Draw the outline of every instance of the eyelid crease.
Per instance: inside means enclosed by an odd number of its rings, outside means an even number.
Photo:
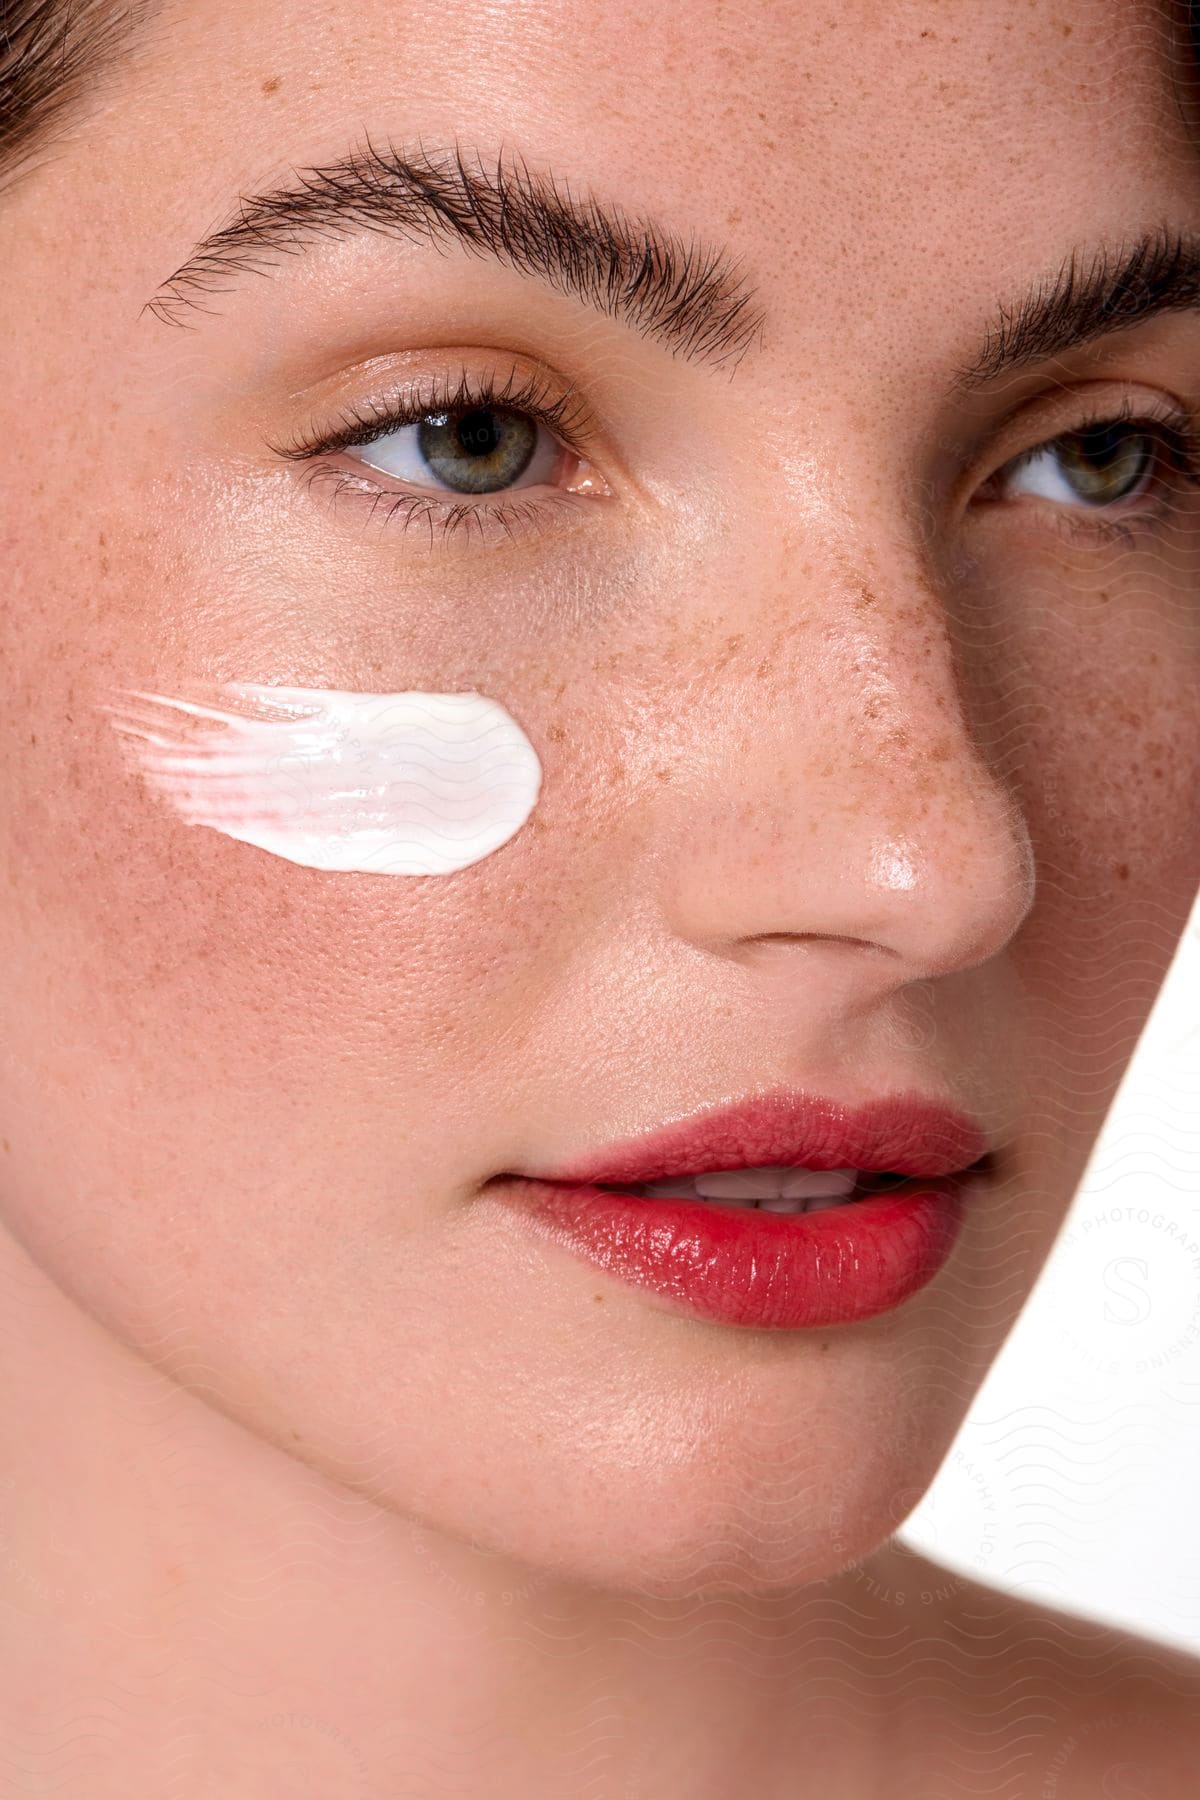
[[[444,538],[475,525],[484,539],[488,523],[513,538],[515,524],[534,522],[547,507],[591,505],[598,496],[561,491],[514,501],[508,496],[525,495],[526,489],[495,489],[495,496],[458,494],[451,490],[386,488],[367,471],[374,467],[366,462],[352,475],[321,458],[361,447],[435,413],[493,406],[522,412],[546,426],[570,452],[586,462],[588,439],[596,417],[574,383],[559,388],[541,373],[520,377],[516,363],[500,384],[491,373],[476,377],[463,368],[455,389],[440,374],[411,386],[400,399],[366,401],[343,411],[340,423],[331,430],[315,431],[268,447],[285,460],[309,465],[310,481],[333,477],[333,502],[343,493],[369,499],[368,524],[384,504],[386,525],[400,517],[404,533],[422,516],[428,524],[432,548],[435,530]]]
[[[1156,436],[1186,482],[1191,483],[1193,468],[1200,467],[1200,416],[1183,399],[1159,393],[1113,394],[1121,383],[1115,378],[1062,389],[1048,399],[1043,395],[1024,404],[988,433],[988,446],[964,455],[947,492],[947,502],[956,515],[1008,470],[1015,469],[1059,442],[1103,425],[1124,424]],[[1016,439],[1024,441],[1020,449],[1004,449]]]
[[[479,149],[468,157],[456,134],[451,147],[375,145],[369,133],[333,164],[294,171],[294,182],[241,198],[230,218],[196,247],[142,308],[171,326],[184,326],[186,312],[212,313],[207,297],[226,292],[242,273],[267,274],[315,241],[360,231],[444,249],[457,244],[566,292],[677,354],[721,368],[732,358],[731,376],[763,330],[766,314],[737,259],[723,247],[686,239],[643,216],[633,218],[592,192],[578,198],[549,171],[531,170],[523,154],[498,147],[493,162]]]
[[[1190,487],[1200,488],[1200,427],[1192,417],[1182,413],[1156,411],[1150,406],[1138,408],[1127,395],[1118,408],[1099,406],[1081,420],[1009,458],[988,477],[983,487],[1026,466],[1035,458],[1063,442],[1106,427],[1125,426],[1133,434],[1148,437],[1155,443],[1159,462],[1166,457],[1179,478]],[[1118,513],[1119,500],[1111,506],[1081,504],[1080,508],[1066,507],[1067,512],[1081,515],[1079,523],[1085,529],[1127,526],[1135,521],[1133,513]],[[1161,504],[1157,507],[1144,507],[1137,517],[1146,518],[1165,511]],[[1144,492],[1159,492],[1161,481],[1134,495],[1121,497],[1132,501],[1141,498]]]
[[[302,431],[280,444],[267,439],[267,448],[285,460],[299,461],[368,443],[434,413],[492,406],[525,412],[565,439],[569,447],[583,455],[582,445],[598,434],[598,422],[592,407],[575,382],[560,386],[538,372],[521,376],[516,363],[499,383],[491,372],[475,376],[463,367],[453,388],[443,372],[418,380],[393,397],[354,403],[344,408],[333,429]]]
[[[284,460],[309,463],[313,477],[334,476],[335,497],[346,491],[371,497],[370,518],[386,503],[388,521],[403,515],[405,531],[423,511],[433,537],[436,519],[443,535],[489,518],[511,536],[512,522],[533,518],[542,505],[573,501],[568,491],[514,505],[505,496],[523,493],[520,489],[495,489],[495,496],[457,494],[452,490],[402,490],[386,488],[366,475],[369,463],[352,477],[334,465],[321,465],[319,458],[368,444],[434,413],[494,406],[524,412],[547,426],[581,457],[587,455],[581,443],[595,416],[573,382],[560,389],[540,375],[520,378],[516,363],[499,385],[491,373],[477,378],[463,369],[453,390],[442,376],[434,376],[427,387],[418,380],[400,399],[368,401],[345,410],[337,427],[268,446]],[[1094,401],[1083,415],[995,465],[981,486],[985,487],[1059,443],[1103,426],[1125,425],[1155,439],[1187,484],[1200,487],[1200,423],[1181,405],[1149,400],[1138,403],[1127,393],[1118,401]],[[1097,505],[1071,520],[1072,529],[1127,534],[1131,517]],[[1136,516],[1142,521],[1154,516],[1151,508]]]
[[[1127,394],[1119,404],[1096,403],[1088,414],[1061,430],[1000,463],[981,485],[985,488],[1004,474],[1026,466],[1033,458],[1069,439],[1106,426],[1122,425],[1155,441],[1160,459],[1165,452],[1180,480],[1193,489],[1200,489],[1200,426],[1186,409],[1146,402],[1139,405]],[[1148,493],[1155,497],[1134,510],[1118,511],[1121,503],[1069,506],[1037,496],[1021,496],[988,502],[1000,506],[1016,506],[1023,500],[1035,499],[1051,527],[1070,544],[1118,546],[1129,551],[1138,548],[1138,533],[1159,530],[1168,519],[1179,488],[1164,500],[1161,479],[1128,498],[1139,501]]]
[[[1180,469],[1189,479],[1200,481],[1200,422],[1185,410],[1168,407],[1158,410],[1149,402],[1139,407],[1127,393],[1118,405],[1094,403],[1090,411],[1078,420],[1006,460],[999,468],[1004,469],[1020,466],[1035,456],[1065,439],[1081,436],[1104,427],[1119,425],[1142,429],[1145,435],[1156,435],[1177,457]]]

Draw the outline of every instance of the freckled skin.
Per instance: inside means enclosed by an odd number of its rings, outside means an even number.
[[[435,1793],[446,1745],[479,1744],[462,1795],[931,1795],[950,1766],[964,1793],[1033,1794],[1062,1737],[1108,1703],[1129,1644],[1102,1630],[1089,1654],[1037,1661],[1059,1627],[1044,1611],[918,1564],[887,1541],[928,1484],[1043,1263],[1165,973],[1200,880],[1200,496],[1188,489],[1134,549],[1068,538],[1034,508],[951,503],[954,483],[998,467],[1001,429],[1027,406],[1032,447],[1037,405],[1080,384],[1200,400],[1200,320],[1179,316],[962,409],[947,382],[1013,289],[1056,270],[1070,246],[1162,216],[1200,227],[1200,160],[1174,101],[1165,25],[1142,0],[735,8],[553,10],[462,1],[430,9],[184,0],[110,79],[104,98],[0,204],[7,340],[1,455],[0,992],[10,1040],[0,1092],[1,1438],[14,1448],[0,1594],[37,1642],[0,1648],[5,1765],[36,1770],[86,1717],[117,1722],[72,1755],[64,1795],[269,1793],[304,1778],[322,1798]],[[951,1263],[897,1312],[820,1336],[727,1331],[672,1317],[530,1241],[479,1192],[501,1170],[556,1161],[695,1109],[783,1083],[854,1098],[915,1086],[973,1111],[1007,1155],[997,1192],[967,1219]],[[381,692],[479,690],[508,708],[539,752],[543,796],[511,842],[450,879],[327,875],[182,824],[128,773],[94,701],[113,682],[172,692],[197,676]],[[482,261],[373,242],[325,246],[325,260],[242,280],[194,330],[171,330],[140,308],[239,194],[340,152],[365,128],[375,140],[502,143],[586,191],[732,246],[768,307],[762,342],[732,376],[696,366]],[[263,447],[311,425],[317,406],[275,360],[399,358],[429,374],[501,348],[592,392],[607,429],[589,454],[614,490],[576,525],[450,551],[333,508]],[[1191,1666],[1164,1653],[1137,1688],[1154,1721],[1130,1740],[1167,1800],[1196,1690]],[[1100,1793],[1101,1751],[1071,1757],[1055,1797]],[[879,1632],[911,1671],[905,1684],[880,1674]],[[1010,1699],[1020,1676],[1034,1723],[1017,1743]],[[621,1725],[598,1754],[596,1717]]]

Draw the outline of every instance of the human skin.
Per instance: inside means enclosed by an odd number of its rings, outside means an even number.
[[[1132,1766],[1169,1800],[1194,1766],[1197,1687],[1189,1659],[942,1575],[889,1540],[934,1473],[1052,1245],[1200,882],[1200,491],[1179,482],[1128,542],[1083,535],[1046,499],[979,500],[984,480],[1103,401],[1200,406],[1200,317],[1180,310],[1025,369],[965,400],[949,380],[1009,299],[1083,249],[1159,223],[1200,230],[1200,175],[1162,14],[1133,0],[686,9],[355,6],[187,0],[152,19],[97,101],[0,200],[7,361],[0,452],[4,705],[0,991],[9,1027],[0,1100],[5,1755],[16,1795],[427,1796],[1034,1795],[1070,1734],[1104,1717],[1054,1773],[1057,1800]],[[938,1277],[892,1312],[828,1331],[740,1331],[680,1315],[546,1245],[480,1191],[500,1171],[557,1161],[778,1084],[853,1100],[911,1087],[973,1112],[1003,1155]],[[545,784],[530,822],[499,851],[441,880],[317,872],[179,821],[130,772],[97,704],[111,683],[178,691],[201,677],[376,692],[478,690],[509,707],[539,751]],[[143,307],[238,198],[341,155],[367,132],[375,144],[505,146],[569,186],[729,249],[755,286],[763,330],[732,371],[691,361],[510,267],[377,234],[330,238],[208,297],[184,329]],[[579,386],[604,424],[587,450],[612,492],[512,536],[437,542],[331,498],[269,447],[398,377],[486,369],[500,355]]]

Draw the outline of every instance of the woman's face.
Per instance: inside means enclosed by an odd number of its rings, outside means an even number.
[[[931,1476],[1049,1249],[1200,881],[1200,493],[1183,467],[1180,432],[1200,411],[1200,319],[1180,304],[1072,343],[999,330],[1075,253],[1082,271],[1159,229],[1200,230],[1200,192],[1167,24],[1144,0],[879,8],[866,0],[686,9],[356,5],[191,0],[155,15],[96,90],[94,107],[0,201],[7,332],[2,473],[5,818],[0,967],[10,1044],[0,1100],[6,1222],[49,1275],[140,1354],[294,1457],[462,1539],[604,1585],[770,1584],[825,1575],[892,1531]],[[547,1169],[685,1115],[783,1087],[857,1103],[904,1090],[952,1103],[980,1119],[999,1159],[944,1268],[899,1307],[821,1331],[717,1325],[603,1273],[536,1232],[486,1184],[508,1171]],[[314,868],[185,820],[135,772],[102,707],[114,685],[173,695],[232,681],[378,694],[477,692],[504,706],[538,753],[543,785],[525,825],[465,868],[421,877]],[[509,257],[420,226],[419,159],[452,171],[455,144],[477,180],[549,178],[582,225],[589,199],[723,263],[682,312],[669,293],[613,300],[576,243],[584,294],[519,230]],[[376,418],[407,393],[473,392],[498,373],[565,412],[514,491],[456,496],[419,462],[413,428],[353,452],[321,448],[348,418]],[[258,244],[225,237],[169,281],[249,197],[304,186],[309,199],[248,208]]]

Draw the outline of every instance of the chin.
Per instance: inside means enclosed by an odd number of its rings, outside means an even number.
[[[706,1497],[691,1492],[674,1507],[664,1501],[651,1511],[624,1509],[616,1495],[587,1523],[541,1511],[536,1539],[517,1531],[473,1536],[474,1544],[510,1556],[539,1579],[616,1594],[670,1600],[782,1594],[830,1580],[879,1549],[896,1531],[894,1489],[869,1492],[861,1482],[851,1487],[788,1478],[772,1482],[761,1476],[739,1497],[732,1491]],[[906,1471],[912,1505],[919,1498]]]
[[[463,1512],[463,1487],[447,1488],[421,1516],[436,1533],[518,1565],[518,1585],[560,1583],[616,1594],[668,1600],[779,1594],[831,1580],[887,1543],[930,1484],[951,1441],[959,1419],[922,1417],[888,1425],[868,1407],[838,1411],[805,1406],[798,1396],[783,1430],[780,1418],[723,1410],[721,1420],[692,1414],[695,1433],[665,1432],[656,1444],[644,1438],[591,1446],[590,1458],[577,1446],[543,1443],[541,1461],[490,1466],[486,1514]]]

